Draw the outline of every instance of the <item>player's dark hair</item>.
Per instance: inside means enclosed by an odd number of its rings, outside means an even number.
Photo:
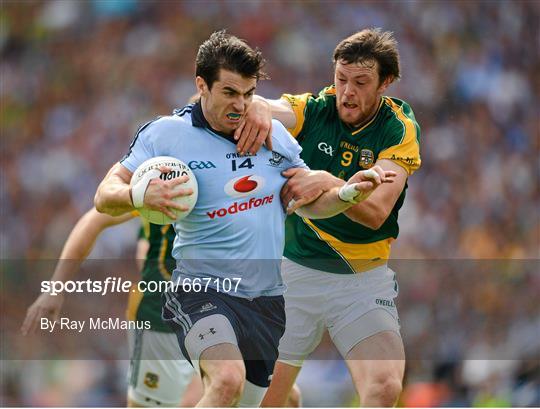
[[[400,76],[400,64],[397,43],[393,36],[393,33],[388,31],[383,32],[380,28],[369,28],[358,32],[343,40],[338,44],[334,51],[333,57],[334,65],[340,60],[348,64],[353,63],[368,63],[372,61],[377,61],[379,66],[379,77],[381,83],[389,77],[396,81]]]
[[[265,79],[269,77],[262,71],[265,62],[259,49],[253,49],[244,41],[222,30],[213,33],[199,48],[196,60],[196,76],[202,77],[210,89],[218,77],[220,69],[225,69],[239,74],[248,78]]]

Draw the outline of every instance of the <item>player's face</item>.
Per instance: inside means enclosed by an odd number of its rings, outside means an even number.
[[[248,107],[252,101],[257,82],[256,78],[252,78],[244,77],[237,73],[223,69],[221,69],[218,78],[212,85],[211,89],[208,88],[206,82],[200,77],[196,77],[196,84],[201,96],[201,103],[205,117],[213,129],[230,134],[238,127]]]
[[[381,84],[378,72],[378,64],[375,60],[361,63],[352,63],[348,64],[341,60],[336,63],[335,71],[336,103],[339,116],[342,121],[354,127],[360,126],[374,115],[377,110],[382,95],[391,81],[387,80]]]

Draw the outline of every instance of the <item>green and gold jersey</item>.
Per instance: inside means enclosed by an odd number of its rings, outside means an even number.
[[[358,171],[372,167],[380,159],[389,159],[404,167],[410,176],[421,164],[419,148],[420,130],[410,106],[404,101],[386,96],[382,97],[376,114],[371,121],[359,128],[353,129],[339,119],[336,104],[335,87],[324,88],[317,97],[310,94],[281,96],[291,104],[296,117],[296,127],[289,130],[303,148],[301,157],[311,169],[325,170],[346,181]],[[398,212],[405,200],[406,185],[388,218],[379,230],[374,230],[352,221],[342,214],[327,219],[313,220],[293,215],[286,219],[286,234],[285,257],[310,268],[344,274],[364,271],[385,263],[389,257],[391,241],[398,237]]]
[[[142,224],[140,238],[146,238],[149,242],[149,247],[143,268],[141,272],[142,276],[141,280],[146,282],[146,287],[153,291],[139,292],[137,287],[134,285],[135,292],[131,292],[128,303],[127,316],[128,320],[145,321],[149,321],[151,325],[151,329],[155,331],[166,332],[172,332],[167,324],[163,323],[161,317],[162,304],[161,301],[161,293],[158,287],[160,281],[169,281],[173,270],[175,267],[175,261],[171,254],[172,247],[175,236],[175,232],[172,225],[167,225],[161,226],[150,223],[141,217]],[[151,284],[148,288],[148,282],[154,282],[155,284]]]

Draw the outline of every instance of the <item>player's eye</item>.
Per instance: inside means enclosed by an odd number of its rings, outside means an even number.
[[[346,79],[340,78],[338,78],[338,81],[341,83],[345,83],[346,81]]]
[[[357,80],[356,84],[360,86],[365,85],[365,83],[363,82],[358,82]]]
[[[246,99],[247,98],[251,98],[254,94],[254,91],[251,91],[245,94]]]

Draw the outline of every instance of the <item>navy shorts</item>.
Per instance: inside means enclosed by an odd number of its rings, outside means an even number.
[[[186,337],[198,337],[202,340],[213,335],[213,327],[198,334],[190,334],[190,330],[200,319],[218,314],[224,316],[231,325],[246,368],[246,380],[260,387],[268,387],[278,355],[279,342],[285,330],[285,313],[283,296],[264,296],[251,299],[236,297],[209,288],[202,292],[184,292],[181,285],[176,292],[171,291],[163,294],[163,303],[162,318],[176,333],[183,356],[193,364],[192,359],[199,359],[190,356],[186,347]]]

